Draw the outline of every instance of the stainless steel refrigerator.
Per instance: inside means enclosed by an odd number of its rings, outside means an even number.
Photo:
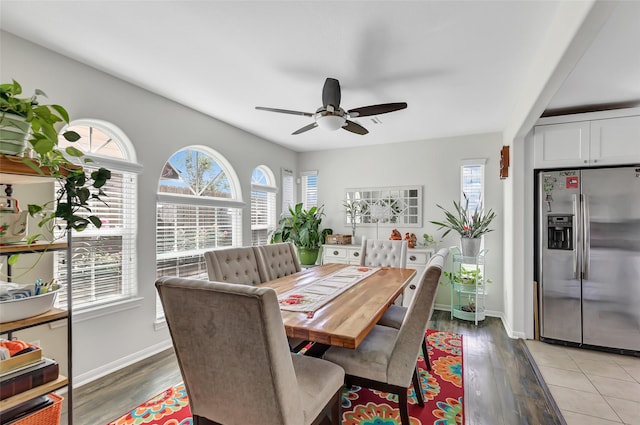
[[[536,272],[540,293],[540,332],[541,338],[620,350],[640,351],[640,166],[631,167],[540,171],[537,177],[537,263]]]

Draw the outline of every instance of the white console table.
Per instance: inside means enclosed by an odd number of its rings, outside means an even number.
[[[434,253],[433,249],[418,248],[408,249],[407,256],[407,268],[411,268],[416,270],[416,274],[403,293],[402,304],[407,307],[414,294],[416,286],[429,260]],[[360,264],[361,252],[361,245],[323,245],[322,254],[322,264],[332,263],[351,264]]]

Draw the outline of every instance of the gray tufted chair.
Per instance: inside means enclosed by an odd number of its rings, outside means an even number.
[[[209,280],[230,283],[235,283],[253,285],[265,282],[270,279],[259,265],[257,248],[252,247],[242,247],[238,248],[226,248],[209,251],[204,253],[209,277]]]
[[[391,327],[395,329],[400,329],[408,311],[408,307],[396,305],[391,305],[385,312],[377,324],[383,326]],[[422,346],[423,356],[428,370],[431,371],[431,366],[428,354],[428,351],[425,337],[422,342]],[[435,255],[444,257],[446,259],[449,253],[449,249],[443,248],[438,251]],[[429,321],[433,312],[433,307],[427,319]],[[414,301],[412,298],[412,304]],[[420,285],[422,282],[419,282]]]
[[[282,319],[275,291],[271,288],[171,277],[158,278],[155,284],[163,306],[181,374],[185,384],[195,425],[227,424],[260,425],[295,425],[318,424],[330,417],[334,425],[340,424],[341,391],[344,381],[344,371],[341,367],[321,359],[294,354],[288,351]]]
[[[259,260],[259,264],[263,269],[263,274],[267,275],[269,280],[273,280],[281,277],[290,275],[301,271],[301,269],[294,245],[289,242],[279,243],[257,246],[260,253]]]
[[[414,300],[409,307],[404,321],[399,329],[375,325],[356,349],[349,349],[341,347],[330,347],[322,357],[343,367],[346,373],[346,384],[362,386],[396,394],[399,398],[399,407],[402,425],[409,425],[407,398],[407,390],[413,383],[419,405],[424,406],[422,395],[416,371],[416,364],[421,344],[426,332],[428,319],[434,306],[438,283],[448,252],[432,257],[421,277],[421,281],[416,290]]]
[[[393,267],[406,268],[408,242],[404,240],[384,240],[366,239],[362,241],[360,266],[374,266]]]

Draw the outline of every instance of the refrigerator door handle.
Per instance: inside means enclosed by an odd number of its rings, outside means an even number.
[[[573,261],[574,279],[580,279],[579,273],[578,262],[578,244],[582,239],[581,231],[582,231],[581,227],[577,224],[578,210],[578,194],[572,195],[573,216],[575,217],[573,227],[574,227],[573,238]]]
[[[582,204],[582,211],[583,245],[582,277],[584,280],[588,280],[590,261],[590,226],[589,222],[590,218],[589,213],[589,199],[587,195],[581,194]]]

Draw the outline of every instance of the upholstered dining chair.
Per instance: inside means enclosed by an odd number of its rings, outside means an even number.
[[[409,307],[407,307],[396,305],[391,305],[385,312],[377,324],[383,326],[391,327],[399,330],[405,318]],[[431,368],[425,336],[422,342],[422,346],[423,356],[428,370],[431,370]],[[442,256],[446,260],[449,253],[449,249],[443,248],[438,251],[434,256]],[[433,306],[427,318],[427,325],[433,313]]]
[[[283,324],[275,291],[271,288],[173,277],[158,278],[155,284],[161,299],[180,370],[186,389],[195,425],[232,424],[253,425],[283,425],[318,424],[330,417],[333,424],[340,424],[341,389],[344,383],[344,371],[341,367],[321,359],[294,354],[288,351]]]
[[[401,424],[410,425],[408,412],[407,391],[412,381],[419,406],[423,406],[422,395],[416,372],[416,364],[421,344],[427,328],[427,319],[434,304],[438,284],[446,257],[437,254],[430,261],[416,290],[415,297],[408,309],[406,317],[399,329],[375,325],[356,349],[349,349],[341,347],[330,347],[322,357],[343,367],[346,373],[346,384],[366,387],[397,394],[399,398],[399,405]]]
[[[289,242],[261,245],[257,247],[260,253],[259,260],[259,265],[263,270],[263,274],[267,275],[269,280],[273,280],[281,277],[290,275],[301,271],[301,267],[293,244]]]
[[[262,267],[259,264],[259,253],[255,247],[239,247],[237,248],[223,248],[205,252],[204,255],[207,267],[208,274],[210,281],[217,281],[229,283],[237,283],[251,285],[262,283],[269,279]]]
[[[406,268],[408,242],[404,240],[386,240],[366,239],[362,241],[360,266],[372,266],[393,267]]]

